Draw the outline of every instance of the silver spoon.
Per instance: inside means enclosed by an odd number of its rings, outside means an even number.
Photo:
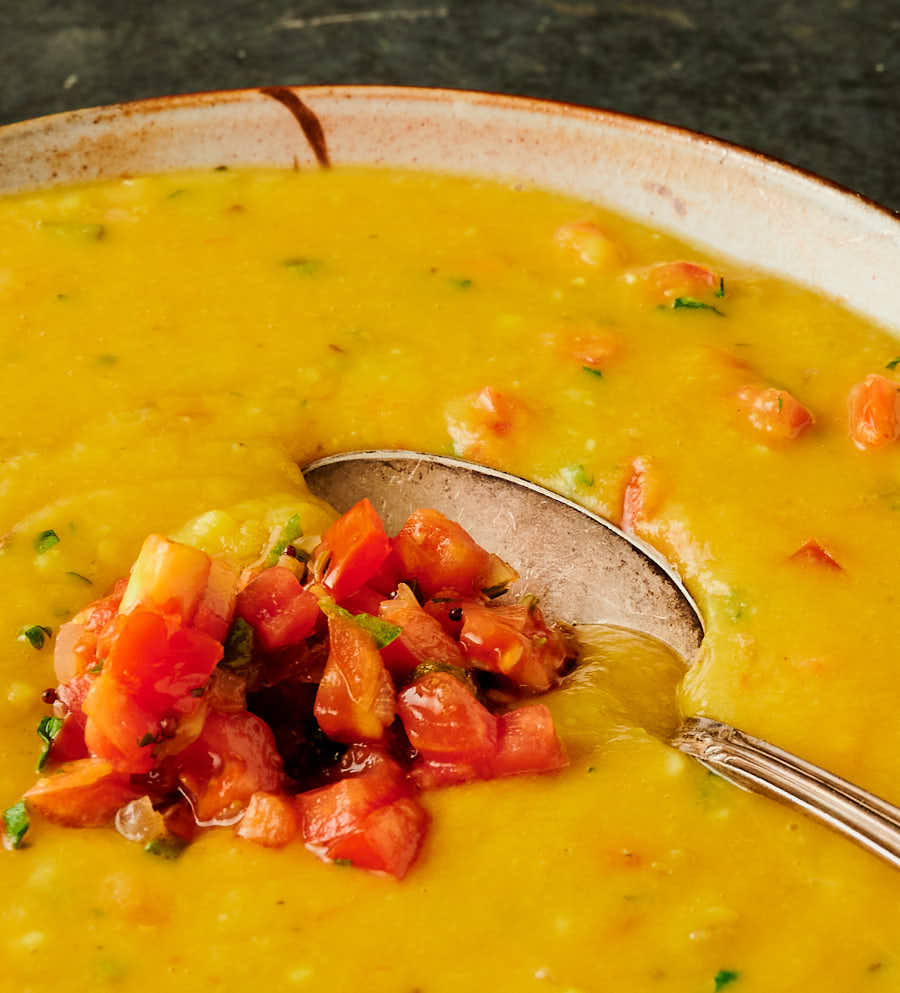
[[[519,586],[538,596],[548,616],[584,624],[614,625],[655,636],[688,661],[699,648],[704,633],[700,612],[671,565],[649,546],[575,503],[524,479],[462,460],[417,452],[382,450],[344,453],[319,460],[303,469],[309,490],[342,512],[367,495],[392,534],[396,532],[415,508],[433,507],[466,528],[475,540],[513,565],[520,572]],[[673,733],[668,743],[737,785],[789,804],[832,828],[900,869],[900,809],[813,764],[726,724],[704,717],[689,717]]]

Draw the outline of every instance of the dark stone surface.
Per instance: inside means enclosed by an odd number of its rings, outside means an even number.
[[[633,0],[629,2],[570,0],[292,0],[155,0],[146,4],[121,0],[0,0],[0,124],[77,107],[184,91],[279,84],[374,83],[447,86],[524,94],[604,107],[672,123],[744,144],[822,175],[900,211],[900,0]]]

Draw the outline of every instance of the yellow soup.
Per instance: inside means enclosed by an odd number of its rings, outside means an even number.
[[[42,689],[53,684],[52,641],[37,649],[18,633],[32,625],[57,626],[126,572],[147,532],[162,532],[238,558],[256,555],[271,522],[298,511],[307,533],[319,533],[331,517],[307,497],[297,465],[325,452],[380,446],[455,452],[531,477],[630,527],[673,559],[704,612],[708,633],[685,678],[654,647],[599,635],[581,672],[550,701],[573,762],[559,774],[520,776],[424,793],[432,823],[419,859],[403,882],[320,862],[298,842],[278,852],[258,847],[223,829],[206,833],[175,862],[153,857],[107,828],[71,830],[34,818],[22,848],[1,853],[0,964],[9,991],[252,989],[424,993],[465,990],[630,991],[900,991],[900,876],[867,854],[789,810],[737,790],[662,743],[677,692],[682,712],[718,717],[783,746],[896,801],[900,756],[896,648],[896,550],[900,543],[900,445],[860,450],[848,435],[849,390],[873,372],[900,383],[897,340],[824,299],[729,263],[715,263],[667,237],[556,195],[428,175],[346,169],[327,172],[215,171],[131,180],[8,198],[0,204],[0,583],[4,592],[0,615],[0,806],[14,804],[34,779]],[[696,267],[652,268],[689,259]]]

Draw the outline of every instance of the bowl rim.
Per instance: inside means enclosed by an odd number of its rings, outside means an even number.
[[[46,129],[73,121],[83,120],[98,123],[122,117],[151,114],[162,110],[195,107],[213,103],[237,103],[267,95],[266,90],[289,90],[302,99],[304,95],[352,98],[388,99],[392,97],[440,102],[465,99],[474,106],[485,106],[492,109],[528,111],[596,123],[606,121],[668,136],[683,142],[717,148],[760,165],[773,166],[784,175],[815,185],[855,204],[869,209],[900,226],[900,209],[895,210],[845,185],[806,168],[748,146],[701,131],[639,115],[602,107],[597,107],[556,99],[464,88],[375,84],[315,84],[309,85],[261,84],[257,86],[182,92],[61,111],[0,125],[0,137],[33,130]]]

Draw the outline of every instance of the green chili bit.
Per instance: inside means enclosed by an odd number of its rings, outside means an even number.
[[[29,827],[30,823],[24,800],[6,809],[4,813],[4,825],[7,836],[13,848],[17,849],[21,847],[23,838]]]
[[[591,366],[586,365],[582,366],[582,370],[587,373],[597,378],[603,378],[603,374],[601,369]]]
[[[34,542],[35,550],[39,553],[44,553],[59,543],[60,539],[57,533],[52,528],[41,532],[35,537]]]
[[[889,370],[893,370],[897,368],[898,365],[900,365],[900,356],[892,360],[886,364],[885,368]]]
[[[739,971],[728,969],[720,969],[714,977],[715,991],[719,991],[738,979],[740,975]]]
[[[23,642],[27,642],[36,650],[41,650],[44,646],[46,640],[52,637],[52,628],[41,625],[32,625],[21,630],[16,639]]]
[[[332,599],[324,599],[320,601],[320,609],[328,616],[338,616],[347,618],[352,620],[372,637],[378,649],[382,649],[398,638],[402,632],[401,628],[372,615],[366,613],[352,614],[344,608],[339,606]]]
[[[251,663],[254,643],[254,631],[250,624],[242,618],[236,618],[229,630],[224,643],[224,656],[219,664],[227,669],[242,669]]]
[[[299,515],[294,514],[285,522],[279,535],[264,561],[264,568],[268,568],[277,564],[278,560],[291,542],[302,536],[303,532]]]
[[[172,836],[165,836],[153,839],[144,846],[144,851],[149,854],[169,860],[174,860],[181,856],[188,844],[182,839]]]
[[[52,745],[63,726],[63,719],[55,716],[46,716],[40,720],[36,730],[43,743],[43,747],[38,759],[37,766],[37,771],[41,771],[45,764],[50,753]]]

